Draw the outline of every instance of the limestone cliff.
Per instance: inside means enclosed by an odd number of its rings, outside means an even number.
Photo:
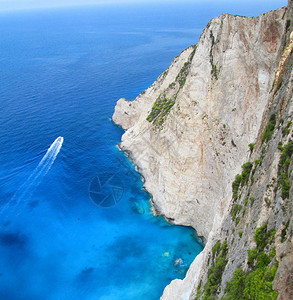
[[[200,274],[196,277],[194,289],[185,299],[282,299],[286,300],[293,299],[293,195],[293,128],[292,124],[293,114],[293,58],[292,54],[293,46],[293,37],[292,26],[289,21],[293,16],[291,6],[287,12],[284,25],[285,31],[282,37],[282,46],[280,53],[279,63],[272,88],[267,97],[267,103],[255,145],[251,145],[252,152],[247,161],[242,167],[242,172],[236,176],[231,187],[233,191],[232,202],[221,226],[209,240],[209,245],[202,254]],[[176,292],[176,289],[170,287],[165,291],[165,295]],[[165,299],[174,299],[169,296]]]
[[[292,46],[290,42],[292,1],[289,6],[254,18],[235,16],[225,14],[211,20],[204,30],[197,44],[186,49],[175,59],[167,70],[145,91],[132,101],[119,99],[112,120],[125,129],[120,148],[128,153],[145,179],[145,188],[151,193],[156,212],[165,215],[172,223],[192,226],[207,242],[205,249],[193,262],[184,280],[175,280],[166,288],[162,299],[192,299],[197,296],[208,300],[230,294],[225,285],[233,278],[234,271],[239,267],[246,272],[252,272],[260,253],[256,253],[255,260],[249,265],[247,261],[247,251],[255,246],[254,232],[269,221],[263,230],[270,238],[262,250],[268,257],[276,245],[276,255],[270,261],[272,268],[276,260],[281,260],[274,285],[276,289],[283,293],[282,281],[284,277],[281,256],[286,258],[292,247],[286,232],[292,228],[287,211],[292,203],[292,187],[286,199],[282,192],[282,183],[292,182],[292,163],[287,162],[284,167],[278,167],[284,147],[290,147],[292,106],[292,81],[291,74]],[[221,271],[220,281],[212,286],[209,279],[219,260],[226,262]],[[281,244],[278,234],[287,238]],[[275,229],[276,240],[270,241]]]
[[[225,15],[212,19],[204,31],[197,45],[186,49],[157,80],[153,85],[132,102],[119,99],[112,120],[128,131],[122,136],[121,149],[130,153],[131,157],[144,175],[146,188],[153,196],[153,201],[158,212],[165,215],[176,223],[193,226],[199,234],[207,238],[212,228],[216,213],[221,217],[226,210],[231,198],[231,183],[236,172],[240,170],[242,163],[247,160],[249,153],[248,144],[255,141],[261,119],[274,78],[274,69],[278,54],[284,29],[283,20],[284,9],[262,15],[258,18],[246,18],[237,16]]]

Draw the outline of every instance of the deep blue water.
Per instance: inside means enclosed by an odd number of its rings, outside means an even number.
[[[1,220],[0,229],[0,299],[159,299],[165,286],[174,278],[183,278],[189,265],[203,248],[192,229],[169,225],[162,217],[152,217],[149,196],[142,188],[141,178],[125,155],[116,148],[124,132],[110,121],[115,104],[120,97],[133,99],[153,82],[156,78],[184,48],[196,42],[202,30],[211,17],[222,12],[217,8],[208,9],[186,6],[137,6],[107,6],[24,12],[2,13],[0,20],[1,35],[0,50],[0,205]],[[88,191],[97,188],[94,178],[106,183],[113,176],[114,191],[109,184],[91,198]],[[49,147],[59,135],[65,138],[59,154],[53,148],[39,166]],[[105,208],[105,200],[114,199],[115,205]],[[247,9],[233,8],[238,13],[248,13]],[[182,264],[173,265],[178,258],[182,258]],[[258,13],[266,10],[257,9],[249,11]]]

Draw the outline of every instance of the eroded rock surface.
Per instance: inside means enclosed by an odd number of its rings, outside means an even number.
[[[248,250],[255,247],[254,235],[257,228],[266,224],[269,232],[275,232],[274,241],[264,251],[277,251],[270,264],[280,261],[273,288],[278,291],[280,299],[289,299],[293,290],[289,284],[292,280],[292,268],[288,266],[292,261],[292,185],[292,162],[288,170],[288,180],[291,185],[287,200],[283,200],[280,175],[280,142],[287,145],[293,139],[291,122],[293,113],[292,100],[292,40],[290,36],[292,29],[292,0],[287,8],[278,9],[254,18],[235,16],[225,14],[211,20],[204,30],[197,44],[183,51],[180,56],[176,57],[168,69],[156,80],[154,84],[132,101],[119,99],[112,120],[125,129],[120,146],[123,151],[127,152],[145,179],[145,188],[152,194],[155,210],[170,219],[173,223],[191,226],[207,241],[205,248],[192,264],[184,280],[174,280],[165,290],[162,299],[172,300],[201,298],[206,291],[205,287],[208,281],[208,272],[217,257],[211,259],[212,249],[218,241],[227,243],[226,264],[214,297],[219,298],[225,295],[226,286],[239,266],[247,273],[250,267],[247,263]],[[241,167],[247,161],[251,162],[253,170],[246,182],[241,184],[236,199],[232,192],[232,183],[237,173],[241,173]],[[276,129],[269,140],[265,139],[267,125],[274,115]],[[253,199],[248,206],[246,199]],[[236,204],[238,211],[233,215]]]
[[[120,145],[121,149],[129,153],[133,161],[137,165],[145,179],[145,187],[152,194],[156,210],[178,224],[193,226],[199,234],[207,239],[216,219],[215,215],[223,216],[231,199],[231,182],[243,163],[248,158],[249,152],[248,144],[255,141],[261,119],[267,100],[267,95],[273,84],[276,61],[284,28],[282,19],[284,8],[264,15],[258,18],[248,18],[237,16],[225,15],[212,19],[205,29],[197,45],[186,49],[157,80],[153,85],[133,101],[119,100],[113,116],[113,121],[127,130]],[[159,116],[150,123],[147,119],[155,102],[160,97],[175,102],[162,121]],[[180,72],[185,66],[187,70],[181,79]]]

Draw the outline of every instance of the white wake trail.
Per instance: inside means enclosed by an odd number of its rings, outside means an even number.
[[[63,142],[63,137],[58,137],[51,145],[42,159],[38,165],[29,177],[21,186],[16,192],[10,201],[3,207],[2,212],[6,209],[10,209],[14,208],[15,209],[22,199],[29,197],[34,190],[41,182],[43,178],[48,172],[53,164],[62,146]]]

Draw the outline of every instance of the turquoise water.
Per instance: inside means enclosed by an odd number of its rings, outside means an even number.
[[[110,6],[8,13],[1,13],[0,74],[0,179],[0,211],[1,215],[0,234],[0,299],[159,299],[165,286],[174,278],[183,278],[190,264],[203,247],[192,229],[170,225],[161,217],[152,217],[149,196],[142,188],[141,178],[125,155],[116,148],[124,132],[110,121],[115,104],[120,97],[132,99],[151,84],[181,50],[196,42],[203,28],[212,16],[219,14],[216,8],[208,10],[206,6],[200,10],[195,6]],[[58,136],[65,137],[62,145],[55,141]],[[178,258],[182,258],[182,263],[174,265]]]

